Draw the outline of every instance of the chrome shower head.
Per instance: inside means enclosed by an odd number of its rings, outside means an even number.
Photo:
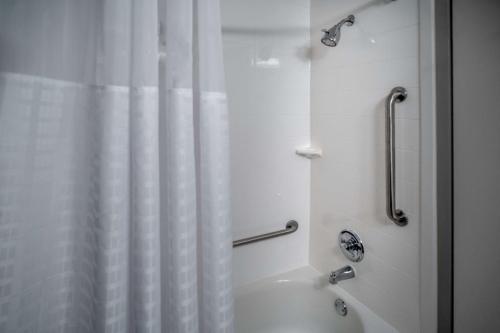
[[[339,43],[341,35],[341,29],[344,24],[348,26],[352,26],[354,24],[355,20],[355,19],[354,15],[349,15],[349,16],[342,20],[340,22],[329,29],[323,29],[324,34],[321,40],[322,43],[327,46],[331,47],[335,47]]]

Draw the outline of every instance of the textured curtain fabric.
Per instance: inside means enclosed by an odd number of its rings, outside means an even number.
[[[0,0],[0,333],[25,332],[114,332],[233,332],[233,321],[231,283],[231,245],[228,174],[228,123],[224,87],[218,0]]]

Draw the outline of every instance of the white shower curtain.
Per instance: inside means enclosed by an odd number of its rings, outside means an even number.
[[[90,332],[233,332],[231,282],[231,247],[228,181],[228,124],[224,87],[218,0],[0,0],[0,332]]]

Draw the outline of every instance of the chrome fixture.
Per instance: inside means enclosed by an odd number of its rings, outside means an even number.
[[[355,19],[354,15],[349,15],[349,16],[342,20],[340,22],[329,29],[322,29],[322,32],[324,32],[324,34],[321,40],[322,43],[327,46],[331,47],[335,47],[339,43],[341,35],[341,29],[344,24],[348,26],[352,26],[354,24],[355,20]]]
[[[293,233],[298,230],[298,224],[295,220],[291,220],[286,223],[286,228],[281,230],[254,236],[233,241],[233,248],[236,247],[252,243],[258,242],[264,240],[273,238]]]
[[[353,267],[349,265],[347,265],[335,271],[331,272],[330,276],[329,277],[329,281],[331,284],[335,284],[340,281],[354,278],[355,276],[355,272]]]
[[[360,238],[355,232],[348,230],[342,230],[339,234],[338,239],[339,245],[343,254],[350,260],[354,262],[359,262],[363,259],[364,255],[364,247]]]
[[[394,110],[395,103],[399,103],[403,101],[407,98],[407,90],[402,87],[395,87],[387,97],[386,102],[386,181],[386,211],[388,218],[392,220],[397,226],[405,226],[408,222],[408,218],[402,210],[396,208],[396,203],[395,199],[396,195],[396,167],[395,144],[395,108]]]
[[[341,316],[346,316],[348,312],[347,306],[343,300],[339,298],[337,298],[334,303],[335,309],[338,315],[339,314]]]

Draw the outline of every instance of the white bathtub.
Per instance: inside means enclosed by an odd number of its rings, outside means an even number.
[[[317,271],[310,267],[305,267],[237,288],[235,292],[235,319],[236,333],[397,333],[398,331],[384,321],[365,306],[351,296],[338,286],[329,285],[326,276],[322,276]],[[341,298],[346,303],[348,310],[347,316],[343,317],[337,314],[334,307],[334,303],[337,298]]]

